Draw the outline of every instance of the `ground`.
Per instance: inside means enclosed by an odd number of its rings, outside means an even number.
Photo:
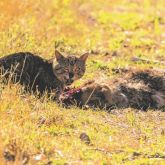
[[[62,52],[74,54],[78,56],[85,52],[90,52],[90,56],[87,62],[87,70],[85,76],[80,80],[75,82],[74,86],[78,86],[82,84],[86,81],[94,78],[105,79],[112,78],[120,75],[120,70],[132,68],[141,69],[165,69],[164,60],[165,62],[165,19],[164,0],[154,1],[156,0],[118,0],[114,1],[110,0],[99,1],[93,0],[34,0],[2,0],[0,3],[0,16],[1,20],[0,27],[0,56],[20,51],[29,51],[48,59],[54,56],[54,48],[56,47]],[[39,99],[33,96],[22,92],[22,86],[9,84],[5,86],[1,83],[0,88],[0,160],[1,164],[32,164],[122,164],[164,164],[165,158],[165,116],[163,111],[159,110],[138,111],[134,109],[119,109],[108,112],[101,110],[84,110],[74,107],[67,109],[63,108],[47,98],[46,95]],[[131,59],[134,57],[151,60],[149,62],[140,61],[136,62]]]

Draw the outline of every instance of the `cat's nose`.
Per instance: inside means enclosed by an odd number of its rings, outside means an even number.
[[[74,74],[73,73],[69,73],[69,78],[73,78]]]
[[[70,80],[71,83],[73,83],[73,80]]]

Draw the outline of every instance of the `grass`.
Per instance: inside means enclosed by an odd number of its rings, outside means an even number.
[[[92,0],[88,1],[82,0],[50,0],[34,1],[4,0],[0,2],[1,13],[0,14],[1,21],[0,26],[0,56],[20,51],[28,51],[38,54],[47,59],[51,58],[54,54],[55,42],[61,52],[76,54],[78,56],[87,51],[92,52],[87,63],[87,70],[85,76],[74,84],[76,87],[87,80],[99,77],[103,79],[111,78],[116,75],[112,72],[112,68],[126,68],[130,67],[143,68],[158,68],[165,69],[165,65],[152,63],[147,64],[141,62],[135,63],[131,61],[132,57],[136,56],[153,60],[157,60],[161,61],[165,59],[165,23],[164,0],[155,1],[149,0],[142,1],[138,0],[131,1],[123,0],[110,1]],[[63,108],[50,100],[44,95],[42,99],[38,99],[32,95],[22,93],[22,86],[9,84],[5,87],[2,83],[0,86],[0,160],[1,164],[6,164],[2,154],[4,150],[8,153],[15,156],[15,162],[9,161],[13,164],[21,164],[22,162],[30,164],[118,164],[164,164],[165,158],[165,121],[164,112],[150,110],[146,112],[138,111],[131,108],[115,110],[109,113],[101,110],[84,110],[74,107],[67,109]],[[91,143],[87,144],[80,140],[80,135],[85,132],[89,136]]]

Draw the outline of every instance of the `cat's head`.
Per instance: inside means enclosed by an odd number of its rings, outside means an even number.
[[[60,52],[56,50],[55,53],[55,59],[53,61],[53,71],[55,75],[63,84],[67,85],[71,85],[74,81],[79,79],[84,75],[86,67],[85,66],[86,60],[88,56],[88,53],[86,53],[80,56],[81,57],[72,56],[68,56],[64,57]]]

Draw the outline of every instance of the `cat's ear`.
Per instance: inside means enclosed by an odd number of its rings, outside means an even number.
[[[59,51],[55,50],[55,57],[57,62],[65,61],[64,60],[65,58]]]
[[[85,54],[81,55],[79,59],[85,63],[89,55],[89,53],[83,53]]]

